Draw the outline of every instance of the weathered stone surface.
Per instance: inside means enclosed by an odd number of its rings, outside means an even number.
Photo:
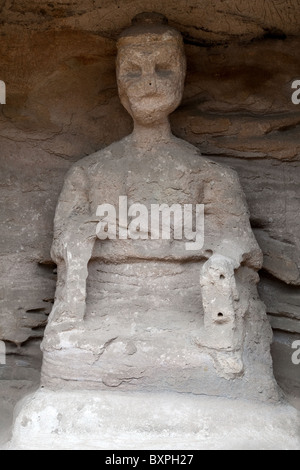
[[[265,309],[257,294],[258,271],[262,264],[262,255],[251,229],[248,210],[236,173],[201,156],[197,148],[172,135],[168,118],[182,100],[186,65],[182,38],[177,31],[164,24],[165,18],[160,15],[144,14],[135,18],[133,26],[122,34],[118,42],[117,79],[121,102],[134,121],[133,133],[103,150],[81,160],[72,167],[66,178],[55,215],[52,257],[58,266],[58,279],[55,304],[51,313],[42,346],[44,354],[41,385],[52,388],[101,389],[171,391],[236,398],[240,397],[276,401],[280,396],[274,381],[270,354],[271,330],[268,324]],[[194,237],[187,236],[186,212],[182,220],[182,209],[203,204],[203,220],[200,225],[197,216]],[[162,226],[168,219],[169,233],[167,237],[162,235],[159,212],[156,229],[152,212],[155,205],[173,211],[179,207],[171,226],[171,215],[162,214]],[[125,198],[125,219],[120,207]],[[130,231],[134,221],[138,224],[138,230]],[[139,287],[136,293],[131,287],[132,283]],[[122,288],[115,286],[117,277]],[[102,217],[107,225],[104,231]]]
[[[269,315],[270,322],[273,329],[294,333],[300,333],[300,325],[298,320],[293,320],[289,318],[279,317]]]
[[[288,318],[299,322],[300,318],[300,289],[290,286],[271,277],[263,275],[259,288],[261,296],[264,298],[269,313],[275,316]]]
[[[299,263],[299,164],[298,107],[291,104],[291,82],[300,76],[298,28],[299,1],[275,2],[187,2],[166,2],[158,6],[155,2],[89,2],[7,2],[1,13],[1,53],[0,76],[8,85],[7,106],[0,106],[0,141],[1,254],[1,295],[6,301],[0,315],[0,328],[11,341],[17,342],[33,335],[27,326],[19,331],[18,309],[24,297],[25,310],[47,307],[45,313],[49,312],[51,306],[42,300],[54,298],[53,268],[41,280],[38,262],[49,262],[54,211],[65,174],[72,163],[130,133],[131,123],[118,101],[114,67],[115,49],[114,40],[120,30],[128,24],[133,14],[149,8],[163,11],[185,35],[188,64],[188,73],[183,104],[172,117],[172,127],[177,135],[199,146],[204,153],[219,155],[218,161],[227,164],[238,171],[247,199],[253,224],[266,240],[268,257],[277,260],[284,256],[282,267],[276,260],[276,277],[286,282],[296,282],[296,267]],[[286,296],[273,278],[268,284],[273,286],[273,302],[260,291],[271,313],[275,302],[280,303],[279,315],[288,315],[298,310],[294,300],[298,290],[291,286]],[[15,289],[18,285],[24,286],[17,296]],[[283,377],[288,364],[281,363]],[[217,44],[226,41],[228,48]],[[284,39],[284,34],[295,36]],[[273,245],[270,252],[269,236]]]
[[[62,2],[54,0],[50,3],[46,0],[39,1],[33,0],[20,0],[11,2],[7,0],[2,7],[2,14],[5,19],[3,27],[12,25],[17,26],[30,25],[31,29],[41,29],[45,30],[50,27],[58,29],[82,29],[115,37],[126,27],[130,25],[131,18],[142,11],[157,11],[167,16],[171,24],[182,31],[191,42],[208,43],[219,43],[235,40],[249,41],[254,38],[268,36],[283,38],[287,35],[297,35],[299,31],[299,25],[297,19],[297,12],[299,8],[299,0],[288,0],[284,2],[277,0],[269,0],[262,2],[256,0],[250,3],[246,0],[228,0],[224,1],[216,0],[188,0],[183,3],[172,0],[163,3],[158,0],[141,0],[137,3],[130,0],[117,0],[113,3],[109,0],[70,0]]]
[[[264,252],[264,262],[263,266],[266,271],[276,278],[282,280],[287,284],[298,285],[300,284],[299,260],[297,256],[295,259],[295,245],[291,243],[287,235],[285,241],[280,241],[270,237],[267,232],[260,230],[256,230],[255,233],[260,246]],[[294,209],[298,209],[296,205]]]
[[[300,395],[300,384],[299,365],[293,364],[292,359],[292,355],[296,350],[292,348],[294,341],[300,341],[300,334],[289,334],[285,332],[275,330],[274,336],[274,340],[272,348],[272,353],[274,360],[274,370],[275,376],[282,388],[289,398],[290,402],[299,409],[300,403],[299,397]]]
[[[264,252],[264,269],[275,277],[289,284],[299,285],[300,256],[299,233],[300,228],[298,215],[300,204],[299,198],[300,170],[299,162],[290,163],[277,161],[273,159],[258,161],[229,158],[223,158],[225,163],[237,170],[246,193],[251,216],[251,221],[258,241]]]
[[[4,64],[2,76],[8,83],[8,105],[2,108],[1,141],[3,158],[1,162],[2,225],[1,253],[7,255],[3,260],[3,266],[15,265],[16,260],[10,253],[20,251],[18,270],[19,274],[14,274],[14,279],[28,278],[27,268],[30,263],[50,261],[49,248],[51,241],[54,209],[64,174],[73,160],[125,135],[130,129],[131,125],[116,98],[116,83],[114,77],[114,47],[103,49],[103,40],[76,33],[58,33],[54,36],[45,34],[42,44],[40,35],[21,36],[17,34],[10,36],[10,42],[15,45],[15,52],[13,56],[3,52]],[[238,153],[242,158],[225,158],[221,152],[219,160],[236,169],[240,175],[250,209],[253,224],[262,228],[257,231],[258,239],[266,240],[261,248],[265,248],[266,260],[271,260],[273,274],[284,281],[297,283],[299,267],[299,226],[297,217],[299,205],[299,166],[298,162],[277,164],[275,160],[248,161],[247,154]],[[189,129],[186,113],[193,115],[198,107],[193,84],[199,72],[193,64],[211,57],[211,51],[201,51],[201,56],[188,56],[188,66],[187,95],[181,108],[172,118],[176,134],[195,142]],[[202,113],[204,121],[202,125],[197,124],[197,133],[204,127],[204,137],[197,141],[201,148],[207,138],[205,126],[214,126],[210,131],[213,140],[217,139],[216,133],[221,132],[217,121],[231,123],[233,119],[242,120],[241,97],[233,93],[232,97],[235,101],[236,117],[226,111],[225,101],[219,114]],[[210,94],[215,92],[215,82],[211,80],[215,71],[217,60],[211,63],[211,71],[206,78]],[[21,63],[21,50],[28,50],[26,57],[39,57],[30,68]],[[286,45],[275,41],[277,50],[297,51],[297,42]],[[217,83],[223,96],[225,88],[233,90],[225,76]],[[255,64],[265,48],[263,43],[255,46]],[[283,94],[277,93],[275,97],[284,97],[286,106],[291,107],[288,88]],[[5,294],[9,295],[9,278],[5,273],[2,283]],[[75,84],[66,90],[72,70],[78,72],[74,77]],[[36,292],[40,287],[39,276],[30,273],[31,282],[35,278]],[[291,80],[297,73],[285,66],[284,70]],[[229,62],[234,54],[224,51],[224,62]],[[54,294],[48,283],[46,297],[53,298]],[[283,90],[277,82],[269,93],[274,98],[273,89]],[[284,150],[296,149],[294,144],[289,141]],[[106,56],[90,54],[91,50],[101,51]],[[242,57],[239,69],[236,73],[237,81],[242,71]],[[66,67],[58,66],[66,61],[71,65]],[[241,81],[241,89],[247,90],[247,85]],[[275,104],[274,109],[280,112],[280,104]],[[265,90],[260,90],[259,97],[265,96]],[[258,115],[252,118],[256,123],[260,119]],[[112,124],[116,120],[120,123],[117,127]],[[268,148],[268,156],[272,155],[272,149]],[[35,296],[30,288],[28,295]],[[10,310],[15,312],[15,307],[11,305]],[[37,308],[33,299],[32,308]],[[277,121],[285,118],[276,116]],[[36,268],[32,267],[30,272],[35,272]],[[225,153],[233,153],[232,148]],[[274,48],[268,52],[274,54]],[[295,113],[295,106],[290,109]],[[277,265],[274,270],[274,259]],[[286,261],[282,263],[282,255]]]
[[[1,335],[2,339],[20,345],[31,338],[42,338],[43,334],[43,329],[47,322],[47,316],[51,311],[54,300],[54,292],[52,298],[48,297],[50,291],[55,289],[56,275],[53,273],[54,265],[45,266],[35,263],[21,255],[15,255],[13,258],[2,256],[3,267],[1,275],[2,283],[2,295],[0,302],[2,318],[1,327]],[[19,278],[19,266],[21,263],[24,276],[16,285],[14,280]],[[32,279],[36,280],[34,285],[32,285]]]
[[[219,398],[166,393],[149,394],[132,392],[128,394],[105,392],[98,394],[89,391],[67,392],[53,392],[44,389],[26,398],[16,414],[13,437],[9,449],[14,450],[55,450],[93,450],[136,450],[172,449],[192,450],[298,450],[300,445],[299,438],[299,413],[294,409],[285,405],[272,406],[240,400],[233,401]]]
[[[288,39],[284,41],[269,39],[239,46],[232,44],[228,46],[216,46],[210,49],[191,46],[186,46],[190,66],[187,77],[187,83],[183,105],[174,116],[172,121],[177,134],[184,136],[191,142],[201,147],[204,154],[223,156],[233,156],[238,158],[255,159],[299,160],[299,147],[298,128],[300,120],[299,109],[291,102],[291,83],[299,76],[300,68],[298,52],[299,46],[298,40]]]

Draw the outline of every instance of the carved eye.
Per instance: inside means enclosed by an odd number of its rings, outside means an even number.
[[[155,70],[156,74],[162,77],[168,77],[172,75],[173,73],[172,67],[171,65],[166,63],[161,63],[163,64],[157,64],[155,68]]]
[[[132,79],[141,77],[142,73],[142,71],[141,67],[136,64],[129,64],[131,65],[127,67],[124,76],[125,74],[126,78]]]

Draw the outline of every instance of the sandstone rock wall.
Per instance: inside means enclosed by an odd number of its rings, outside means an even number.
[[[37,379],[40,363],[39,342],[53,302],[56,274],[49,252],[52,236],[52,224],[56,203],[66,173],[72,163],[124,136],[131,131],[131,120],[121,106],[117,94],[115,75],[115,38],[137,12],[155,10],[167,15],[171,23],[183,32],[186,44],[188,71],[184,101],[172,118],[172,126],[175,134],[199,146],[205,154],[238,170],[248,200],[253,228],[265,255],[260,287],[261,295],[266,304],[275,333],[274,350],[275,370],[282,386],[290,392],[300,395],[299,367],[291,364],[291,342],[300,337],[300,141],[299,136],[300,108],[291,103],[291,82],[300,77],[300,39],[299,0],[274,1],[218,0],[149,2],[84,0],[22,1],[1,0],[0,78],[7,84],[7,104],[0,107],[0,216],[1,226],[0,249],[0,337],[6,341],[8,353],[8,367],[0,369],[2,384],[15,383],[18,389]]]

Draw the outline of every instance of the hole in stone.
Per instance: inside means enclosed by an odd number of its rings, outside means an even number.
[[[225,279],[225,276],[224,275],[220,275],[220,279],[223,280]]]
[[[219,312],[221,313],[218,313],[218,316],[219,318],[224,317],[223,313]]]

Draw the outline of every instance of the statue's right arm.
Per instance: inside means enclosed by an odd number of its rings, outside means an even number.
[[[60,195],[55,215],[54,224],[54,237],[51,252],[52,259],[57,263],[65,258],[66,248],[71,242],[76,240],[77,233],[81,225],[85,223],[89,217],[88,181],[85,169],[80,166],[75,164],[69,171],[66,177],[62,191]]]

